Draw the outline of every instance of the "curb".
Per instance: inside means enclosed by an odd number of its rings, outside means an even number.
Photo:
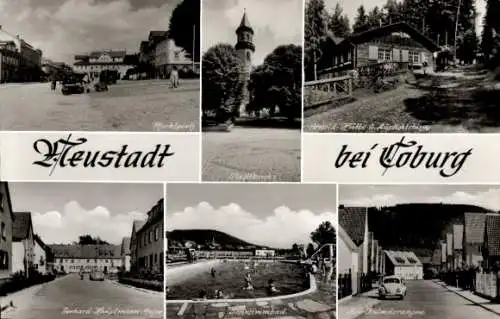
[[[351,319],[355,319],[360,317],[366,314],[367,313],[382,301],[378,300],[380,299],[376,299],[370,306],[367,306],[359,307],[363,309],[362,310],[352,311],[353,312],[348,311],[347,314],[352,313],[350,314],[355,314],[348,318]],[[344,298],[340,301],[338,303],[339,308],[341,307],[342,303],[346,302],[355,298],[363,298],[363,296],[367,296],[370,293],[376,290],[377,289],[373,289],[369,291],[359,295],[360,296],[351,296],[353,295]]]
[[[120,283],[117,281],[106,279],[105,281],[109,282],[117,286],[119,286],[134,289],[141,292],[154,295],[159,295],[157,296],[163,295],[163,292],[160,292],[146,289],[140,288],[130,285],[128,285]]]
[[[445,284],[440,281],[432,281],[436,284],[443,287],[449,291],[450,291],[461,297],[474,304],[480,307],[489,312],[500,316],[500,312],[498,312],[487,307],[461,294],[457,291],[451,289]]]

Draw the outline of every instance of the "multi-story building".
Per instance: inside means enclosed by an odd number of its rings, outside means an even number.
[[[158,202],[147,214],[148,217],[145,223],[140,229],[136,231],[137,250],[136,257],[138,270],[159,271],[163,271],[163,257],[164,249],[163,236],[164,232],[163,228],[164,210],[164,202],[162,198]]]
[[[13,35],[0,27],[0,55],[2,56],[0,68],[0,82],[11,82],[15,81],[22,82],[39,81],[42,74],[41,70],[42,62],[42,51],[34,47],[18,35]]]
[[[49,246],[54,257],[54,268],[58,271],[74,273],[80,272],[82,270],[86,272],[96,271],[102,271],[105,273],[118,273],[122,267],[121,245],[113,245],[103,244],[101,245],[51,245]]]
[[[10,194],[8,184],[7,182],[0,182],[0,281],[9,278],[11,274],[12,268],[12,227],[14,216],[12,209]]]
[[[138,254],[137,256],[138,251],[139,241],[140,239],[137,234],[140,229],[144,226],[145,222],[145,221],[136,220],[133,222],[130,243],[130,252],[131,270],[133,271],[137,271],[139,267],[138,266]]]
[[[0,41],[0,83],[11,82],[15,82],[18,76],[17,70],[18,72],[20,57],[19,52],[14,41]]]
[[[36,270],[42,274],[46,274],[51,271],[50,267],[48,265],[50,258],[50,251],[49,247],[45,244],[39,236],[35,234],[34,237],[34,263],[33,265],[35,270]]]
[[[131,267],[131,261],[130,246],[131,240],[130,242],[130,237],[126,237],[122,239],[121,249],[122,265],[122,269],[127,272],[130,271]]]
[[[199,72],[199,63],[194,63],[191,58],[191,54],[176,46],[174,40],[168,37],[168,31],[155,46],[154,62],[157,78],[165,78],[169,76],[171,70],[174,68],[178,70],[181,76],[190,72],[197,73]]]
[[[87,54],[81,54],[74,57],[76,61],[73,65],[74,71],[81,73],[85,73],[89,75],[91,79],[95,79],[99,77],[101,71],[107,70],[118,71],[121,79],[126,75],[128,70],[134,68],[134,64],[129,64],[129,59],[127,59],[127,53],[123,50],[118,51],[114,50],[109,50],[107,51],[93,51]]]
[[[32,220],[30,212],[15,212],[12,229],[12,273],[23,272],[28,278],[30,270],[34,267],[34,261],[35,257],[34,250],[34,236]]]

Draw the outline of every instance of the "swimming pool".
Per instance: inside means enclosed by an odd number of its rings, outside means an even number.
[[[212,264],[201,271],[197,272],[181,281],[177,280],[174,284],[169,285],[169,272],[167,267],[167,285],[169,289],[167,296],[167,300],[190,300],[198,298],[201,291],[205,291],[209,299],[214,298],[215,290],[221,290],[227,299],[240,299],[267,297],[269,296],[266,289],[269,279],[273,279],[276,287],[279,291],[271,295],[273,296],[288,295],[303,291],[309,288],[309,281],[306,270],[301,265],[276,262],[252,262],[246,263],[238,261],[228,261],[226,262]],[[250,273],[254,290],[243,290],[245,283],[244,277],[246,273]],[[213,266],[216,271],[214,278],[210,270]]]

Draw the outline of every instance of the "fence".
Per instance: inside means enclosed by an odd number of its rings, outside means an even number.
[[[482,295],[491,299],[497,299],[499,295],[498,290],[498,278],[497,274],[493,273],[477,273],[475,278],[476,284],[475,290],[478,294]]]
[[[318,106],[346,98],[352,97],[353,79],[351,75],[346,75],[340,77],[330,78],[307,82],[304,85],[304,107],[307,108]]]
[[[354,276],[350,273],[346,274],[339,274],[338,279],[338,298],[339,300],[346,297],[363,293],[369,291],[373,289],[373,279],[376,278],[375,274],[371,274],[359,273]]]
[[[499,276],[494,272],[479,272],[473,269],[469,270],[449,271],[440,273],[440,279],[448,285],[471,291],[486,298],[493,300],[500,300],[499,283]]]

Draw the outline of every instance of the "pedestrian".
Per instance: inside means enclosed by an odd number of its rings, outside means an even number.
[[[179,83],[179,75],[176,67],[173,67],[173,68],[170,74],[170,79],[172,88],[177,88]]]
[[[51,83],[51,91],[55,91],[56,90],[56,86],[57,84],[55,76],[53,76]]]

